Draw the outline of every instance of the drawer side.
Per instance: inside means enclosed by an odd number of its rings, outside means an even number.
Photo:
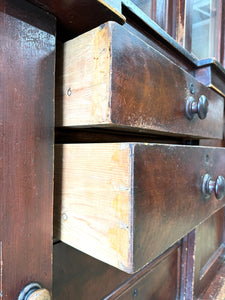
[[[110,76],[111,54],[111,34],[110,23],[107,23],[59,46],[57,58],[58,64],[56,75],[56,126],[87,126],[99,124],[108,124],[110,111]]]
[[[129,144],[119,144],[114,144],[56,145],[55,188],[55,237],[72,246],[94,257],[121,269],[130,272],[132,257],[131,226],[132,228],[131,215],[131,158]]]

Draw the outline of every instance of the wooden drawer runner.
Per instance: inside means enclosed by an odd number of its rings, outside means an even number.
[[[123,27],[113,22],[108,22],[99,27],[65,43],[58,52],[58,67],[56,89],[56,127],[65,126],[72,127],[79,126],[88,127],[99,126],[119,130],[145,131],[158,134],[181,135],[195,137],[216,138],[221,139],[223,130],[223,98],[199,82],[192,76],[180,68],[145,42]],[[200,120],[197,116],[191,121],[185,115],[186,102],[192,96],[197,102],[201,95],[205,95],[209,101],[208,114],[204,120]]]
[[[152,144],[136,143],[111,143],[107,144],[74,144],[56,145],[55,188],[55,237],[82,251],[129,273],[135,272],[164,251],[210,215],[224,205],[225,200],[217,200],[213,193],[207,201],[203,196],[201,190],[203,176],[208,172],[214,180],[219,175],[225,176],[225,149],[215,148]]]

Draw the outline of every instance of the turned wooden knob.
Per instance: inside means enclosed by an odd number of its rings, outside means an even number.
[[[43,288],[37,283],[32,283],[28,285],[21,291],[21,292],[18,298],[18,300],[51,300],[51,297],[49,292],[47,289]]]
[[[51,297],[49,291],[47,289],[41,288],[43,289],[39,289],[32,293],[27,299],[28,300],[51,300]]]
[[[203,95],[201,95],[197,102],[193,97],[189,97],[186,104],[186,115],[189,120],[192,120],[196,114],[197,114],[200,119],[205,119],[207,115],[208,111],[208,102],[207,98]]]
[[[205,174],[203,178],[202,187],[202,191],[203,195],[205,198],[209,198],[212,193],[214,192],[217,199],[220,200],[225,196],[225,180],[223,176],[218,176],[214,182],[209,174]]]

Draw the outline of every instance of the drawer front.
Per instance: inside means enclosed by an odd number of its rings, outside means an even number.
[[[179,292],[181,276],[180,268],[181,264],[181,246],[178,244],[168,250],[161,256],[148,265],[140,271],[133,275],[121,271],[91,257],[63,243],[58,243],[54,245],[54,255],[53,274],[54,278],[53,291],[53,300],[69,299],[67,300],[77,299],[81,300],[86,299],[96,300],[123,299],[155,300],[166,299],[175,300]],[[62,277],[62,274],[67,275]]]
[[[158,134],[181,135],[195,137],[216,138],[221,139],[223,130],[223,98],[199,82],[192,76],[180,68],[145,42],[123,27],[113,22],[109,22],[64,44],[59,52],[59,60],[62,64],[58,67],[56,90],[56,126],[98,126],[120,130],[144,131]],[[187,118],[186,113],[187,102],[191,99],[197,104],[203,94],[208,100],[208,113],[205,119],[201,120],[196,112],[192,120]],[[199,107],[196,111],[201,111]]]
[[[203,178],[204,174],[210,174],[214,181],[219,174],[225,176],[225,149],[217,148],[198,147],[152,144],[114,143],[110,144],[78,144],[56,145],[56,162],[57,160],[55,179],[55,236],[70,245],[120,269],[130,273],[137,271],[164,251],[201,222],[224,205],[225,199],[217,200],[213,193],[207,200],[201,192]]]
[[[179,268],[180,266],[180,253],[179,248],[174,248],[172,252],[163,259],[146,274],[142,277],[137,279],[133,284],[129,285],[130,284],[124,285],[122,289],[119,289],[104,299],[110,300],[108,299],[128,300],[132,299],[143,300],[163,300],[167,299],[174,300],[178,299],[179,292],[180,272]]]

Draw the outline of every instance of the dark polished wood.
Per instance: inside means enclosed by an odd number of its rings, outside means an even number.
[[[123,27],[113,22],[109,22],[98,28],[73,40],[68,42],[59,51],[59,65],[57,79],[56,102],[56,126],[76,127],[81,126],[89,127],[98,126],[104,128],[149,132],[158,134],[171,135],[212,138],[222,138],[223,111],[224,107],[223,98],[200,83],[193,77]],[[203,94],[208,98],[209,105],[207,117],[203,120],[196,118],[189,120],[186,115],[186,103],[191,96],[197,101]],[[89,45],[90,52],[73,52],[81,45]],[[72,90],[68,97],[68,88]],[[100,36],[103,44],[99,45]],[[108,43],[110,43],[110,50],[108,50]],[[79,82],[80,78],[83,78],[83,82]],[[92,53],[96,53],[94,59]],[[101,73],[105,74],[103,79]],[[80,88],[76,87],[78,82]],[[104,71],[101,66],[105,66]],[[89,84],[87,87],[86,80]],[[86,66],[88,60],[88,67]]]
[[[69,1],[65,0],[31,0],[29,1],[39,6],[45,10],[48,11],[56,17],[58,22],[58,38],[63,41],[67,40],[75,36],[85,32],[100,25],[105,22],[111,20],[115,21],[123,25],[126,19],[121,12],[122,5],[121,0],[88,0],[84,1],[76,0]]]
[[[40,10],[22,0],[1,0],[0,7],[0,102],[1,107],[0,120],[0,132],[1,140],[0,163],[2,174],[0,217],[1,222],[0,239],[0,299],[17,299],[20,290],[28,283],[35,280],[51,290],[52,220],[53,113],[53,87],[55,39],[55,20],[47,11],[58,16],[58,38],[64,40],[73,37],[106,21],[113,20],[123,24],[126,16],[129,23],[124,26],[178,65],[193,75],[197,66],[196,78],[224,96],[224,75],[215,66],[203,66],[156,24],[135,7],[134,2],[149,6],[150,1],[138,0],[71,1],[33,0],[36,5],[40,5],[45,10]],[[225,294],[224,247],[224,214],[221,209],[184,238],[182,247],[178,244],[135,275],[128,275],[91,258],[67,246],[72,252],[59,249],[54,266],[57,294],[56,299],[93,299],[93,295],[110,299],[117,297],[121,299],[177,299],[179,295],[185,299],[192,299],[194,269],[197,268],[196,274],[195,293],[201,299],[223,299]],[[185,2],[190,6],[192,1],[174,0],[152,1],[154,18],[168,33],[175,37],[176,29],[170,19],[176,16],[181,27],[180,41],[185,45],[187,39],[190,51],[190,18],[184,18]],[[130,141],[157,142],[158,136],[153,140],[149,135],[96,131],[91,138],[89,130],[71,132],[66,135],[58,129],[58,141],[69,142],[76,140],[82,142],[95,142]],[[217,30],[221,46],[217,55],[225,66],[225,22],[221,31]],[[162,143],[184,143],[183,136],[164,139]],[[183,222],[187,223],[188,209],[185,205],[178,218],[178,227],[183,213],[185,217]],[[207,168],[201,165],[205,171],[212,171],[212,163],[206,153]],[[178,14],[170,7],[172,2],[180,5]],[[176,220],[170,220],[169,225],[163,218],[162,225],[171,228]],[[211,145],[224,146],[224,141],[215,140]],[[170,207],[166,202],[165,211],[171,213]],[[224,21],[225,5],[223,5],[222,17]],[[180,266],[182,279],[180,295]],[[169,205],[173,202],[169,191]],[[213,204],[212,210],[219,208]],[[193,207],[201,211],[202,207]],[[189,141],[193,146],[196,141]],[[187,164],[192,161],[188,157]],[[162,159],[164,165],[169,164]],[[205,140],[205,146],[210,144]],[[179,201],[174,201],[177,206]]]
[[[180,282],[180,266],[181,264],[180,249],[175,247],[170,255],[165,255],[161,262],[157,263],[154,268],[150,268],[148,273],[139,278],[138,277],[138,273],[133,283],[124,284],[120,289],[116,290],[105,299],[114,299],[118,297],[119,300],[128,300],[133,298],[143,300],[163,300],[168,299],[175,300],[179,294]]]
[[[54,256],[53,257],[53,299],[57,300],[66,299],[70,300],[79,299],[88,299],[97,300],[101,299],[130,278],[133,275],[129,275],[91,257],[61,242],[54,245],[53,252]]]
[[[57,300],[64,298],[69,300],[80,299],[90,299],[94,300],[105,299],[146,299],[150,300],[161,299],[176,299],[176,295],[179,293],[180,277],[180,269],[181,249],[179,244],[171,248],[163,255],[134,275],[129,275],[80,252],[63,243],[58,243],[54,245],[53,275],[54,277],[53,298]]]
[[[224,299],[225,291],[225,264],[223,264],[213,279],[210,283],[210,284],[206,291],[205,291],[199,296],[198,300],[204,300],[209,299],[218,300],[222,300]]]
[[[217,137],[218,132],[210,133],[212,128],[216,129],[215,113],[218,117],[219,109],[216,108],[217,104],[213,101],[217,100],[217,95],[199,84],[194,78],[179,68],[157,52],[152,48],[145,47],[141,40],[136,38],[118,26],[115,26],[112,35],[112,88],[111,105],[112,123],[123,126],[142,127],[146,129],[164,132],[164,134],[180,134],[194,136],[204,136],[208,135],[213,138]],[[185,116],[185,110],[186,102],[191,95],[197,101],[201,95],[205,95],[208,99],[211,107],[205,120],[203,121],[197,118],[190,122]],[[222,122],[219,122],[218,127],[220,138],[222,138]],[[194,84],[194,94],[190,94],[190,84]],[[223,108],[219,105],[222,110],[220,112],[222,120]]]
[[[180,300],[189,300],[193,298],[194,278],[194,262],[195,258],[194,254],[195,248],[195,230],[193,230],[186,236],[182,239],[182,248],[181,269],[181,277],[180,296]]]
[[[128,10],[126,23],[122,26],[130,31],[143,40],[152,47],[170,60],[177,65],[178,65],[184,70],[188,72],[189,74],[194,75],[194,71],[196,67],[195,63],[191,60],[189,60],[184,56],[179,53],[179,51],[174,51],[174,48],[169,44],[164,43],[150,30],[148,28],[145,24],[145,26],[138,20],[134,20],[132,15],[129,10]]]
[[[192,45],[192,10],[193,0],[148,0],[105,0],[85,1],[73,0],[69,2],[65,0],[59,2],[55,0],[28,0],[50,12],[57,17],[59,24],[58,36],[64,41],[93,28],[109,20],[114,20],[122,25],[132,13],[132,18],[135,22],[143,24],[140,26],[158,37],[156,38],[163,41],[164,45],[169,44],[173,49],[174,53],[178,52],[180,56],[188,60],[190,64],[197,65],[198,59],[191,54]],[[219,61],[225,66],[224,57],[224,23],[221,21],[224,20],[224,15],[225,5],[223,4],[221,13],[219,16],[220,20],[217,34],[218,36],[217,41],[220,46],[216,54]]]
[[[204,61],[206,62],[201,64],[203,65],[196,69],[195,74],[196,79],[203,83],[205,85],[211,88],[220,94],[224,97],[225,95],[225,71],[221,65],[215,61],[213,60],[206,60]]]
[[[39,282],[51,291],[52,279],[52,220],[53,198],[53,129],[54,67],[55,45],[55,18],[25,1],[13,0],[1,0],[0,5],[0,123],[1,149],[0,153],[1,189],[0,220],[1,220],[0,237],[2,248],[2,291],[3,299],[16,299],[23,287],[32,281]]]
[[[195,261],[194,284],[194,293],[195,297],[199,297],[204,291],[208,286],[213,279],[219,269],[223,263],[224,253],[225,255],[224,236],[224,209],[221,209],[196,228],[195,243]]]
[[[198,224],[224,205],[225,198],[221,202],[217,200],[213,194],[209,200],[204,200],[201,191],[201,177],[206,173],[212,173],[213,179],[220,174],[225,174],[225,170],[222,165],[225,160],[225,150],[218,148],[188,147],[176,146],[164,146],[160,147],[153,145],[150,147],[142,145],[136,145],[134,149],[134,222],[134,263],[136,267],[143,265],[148,258],[156,256],[178,239],[182,237]]]

